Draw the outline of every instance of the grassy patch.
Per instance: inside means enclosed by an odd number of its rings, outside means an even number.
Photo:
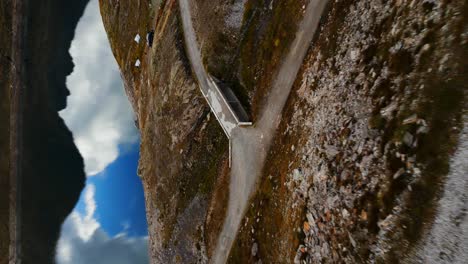
[[[203,61],[209,73],[225,83],[232,89],[248,113],[255,117],[262,100],[270,88],[271,82],[282,59],[294,39],[298,24],[302,19],[304,0],[289,0],[273,1],[272,5],[267,1],[257,1],[251,0],[246,2],[243,20],[241,28],[234,32],[225,25],[226,16],[230,13],[226,11],[228,4],[215,1],[199,0],[196,4],[199,11],[194,24],[202,46]],[[203,11],[216,6],[210,13]]]
[[[185,142],[180,144],[184,146],[185,152],[183,158],[183,167],[177,174],[167,178],[170,175],[159,175],[158,181],[163,181],[164,183],[158,185],[157,196],[157,202],[158,206],[161,211],[161,219],[164,223],[163,238],[165,244],[169,243],[171,237],[177,220],[177,216],[184,211],[193,199],[198,195],[205,197],[210,197],[213,192],[216,181],[220,172],[220,166],[225,158],[228,145],[222,130],[215,119],[211,117],[210,121],[201,121],[192,134],[188,136]],[[174,203],[169,202],[176,193],[177,195]]]
[[[234,92],[245,108],[249,109],[249,100],[245,93],[242,92],[244,89],[237,76],[238,60],[239,54],[240,32],[239,28],[230,26],[226,21],[230,20],[232,10],[234,3],[240,1],[206,0],[198,0],[191,3],[192,6],[194,26],[198,39],[201,50],[203,63],[209,73],[229,86]]]
[[[284,134],[289,120],[292,115],[293,108],[287,106],[285,115],[287,118],[281,122],[278,132],[280,136],[276,137],[272,148],[268,154],[264,170],[255,196],[250,200],[248,209],[241,225],[241,229],[237,236],[229,257],[229,263],[246,263],[246,259],[250,263],[254,263],[260,259],[265,263],[290,263],[302,236],[300,232],[292,231],[298,226],[300,226],[303,216],[302,207],[290,208],[290,198],[292,193],[285,185],[288,173],[290,173],[290,167],[298,166],[301,163],[292,150],[292,146],[300,144],[299,138],[290,134]],[[251,251],[254,240],[259,246],[258,256],[252,258]]]
[[[170,6],[166,6],[166,10],[158,15],[159,19],[156,26],[154,47],[151,52],[150,65],[142,65],[141,88],[139,98],[141,106],[139,110],[140,127],[142,136],[142,143],[140,164],[145,168],[141,174],[144,178],[149,203],[153,203],[160,213],[158,220],[161,224],[160,236],[164,247],[169,247],[179,215],[183,212],[196,196],[200,196],[204,199],[209,199],[213,193],[228,146],[225,136],[214,116],[208,119],[209,109],[199,91],[193,83],[192,74],[185,52],[180,25],[180,19]],[[191,132],[187,133],[179,131],[181,125]],[[164,27],[158,23],[165,23]]]
[[[247,1],[245,11],[242,41],[240,50],[239,63],[239,78],[243,86],[237,88],[236,92],[240,97],[249,98],[249,104],[252,105],[252,114],[255,118],[263,99],[269,90],[273,79],[282,60],[295,37],[298,25],[302,18],[304,1],[290,0],[283,0],[281,1],[274,1],[271,11],[269,5],[263,1]]]
[[[155,30],[154,20],[159,18],[159,14],[155,12],[160,4],[160,10],[164,10],[165,3],[174,1],[152,1],[152,7],[151,9],[148,1],[144,4],[136,5],[130,1],[120,1],[116,3],[112,1],[100,0],[100,9],[109,41],[115,58],[120,68],[128,80],[135,78],[140,74],[140,69],[134,66],[137,59],[143,62],[143,58],[147,51],[146,38],[147,31]],[[133,40],[138,33],[141,37],[139,45]]]
[[[218,237],[222,230],[226,214],[229,196],[228,194],[229,190],[229,182],[230,170],[229,165],[227,160],[225,160],[223,165],[220,170],[217,182],[211,198],[211,204],[209,208],[207,217],[205,223],[205,233],[207,250],[207,254],[210,259],[216,246],[217,241]]]
[[[188,150],[187,157],[189,157],[189,162],[194,165],[190,168],[184,168],[182,177],[179,188],[184,195],[179,201],[178,207],[183,208],[194,198],[197,193],[207,195],[212,193],[219,171],[219,166],[228,148],[228,142],[220,126],[215,118],[210,118],[207,124],[200,141],[191,140],[191,136],[188,137]]]

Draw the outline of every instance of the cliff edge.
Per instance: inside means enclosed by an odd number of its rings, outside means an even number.
[[[64,1],[51,0],[49,1],[16,1],[11,3],[12,25],[12,69],[10,78],[5,87],[11,87],[10,158],[10,231],[10,263],[54,263],[56,242],[60,233],[61,224],[74,207],[84,186],[85,178],[83,160],[74,143],[72,134],[58,115],[58,111],[66,107],[66,98],[69,93],[65,83],[66,77],[73,71],[73,63],[69,50],[76,26],[84,11],[87,0]]]

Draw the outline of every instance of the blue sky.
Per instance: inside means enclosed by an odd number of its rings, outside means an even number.
[[[147,226],[146,222],[144,198],[141,181],[136,173],[139,153],[139,134],[134,124],[134,114],[125,92],[118,67],[110,48],[99,11],[98,0],[91,0],[78,24],[70,50],[75,66],[73,72],[67,78],[67,85],[71,94],[67,100],[67,108],[59,113],[73,134],[75,143],[84,159],[87,182],[74,211],[70,214],[62,225],[60,238],[57,245],[56,262],[60,264],[149,264]],[[135,43],[130,38],[129,43]]]
[[[144,196],[141,181],[136,173],[139,156],[139,144],[135,143],[125,150],[121,148],[119,157],[102,172],[94,176],[87,179],[87,184],[93,184],[95,187],[95,193],[94,198],[96,202],[96,207],[95,218],[100,224],[103,230],[110,236],[115,236],[124,232],[129,236],[147,236],[147,227],[145,211]],[[76,211],[85,215],[85,203],[83,195],[76,206]]]

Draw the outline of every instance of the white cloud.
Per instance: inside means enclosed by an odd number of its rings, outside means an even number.
[[[136,142],[138,138],[138,134],[133,122],[134,118],[131,106],[125,94],[119,71],[108,42],[99,11],[98,0],[92,0],[88,5],[82,18],[78,24],[73,42],[70,51],[75,64],[74,72],[67,78],[67,85],[71,93],[68,99],[68,107],[59,113],[74,134],[76,144],[85,161],[85,171],[88,176],[95,175],[103,170],[119,156],[119,145],[130,144]]]
[[[61,236],[58,242],[57,249],[56,260],[58,264],[87,264],[91,263],[102,264],[138,264],[149,263],[148,252],[148,237],[130,238],[124,233],[118,235],[114,237],[109,237],[102,229],[94,217],[96,209],[96,203],[94,198],[95,192],[95,185],[89,184],[85,190],[84,196],[85,208],[85,215],[83,216],[75,211],[68,217],[62,226]]]
[[[138,134],[133,122],[132,108],[126,97],[118,69],[110,49],[99,12],[98,0],[91,0],[86,9],[77,27],[70,51],[75,64],[74,72],[67,78],[67,85],[72,95],[68,99],[68,107],[59,113],[74,134],[75,142],[84,159],[86,175],[91,176],[102,171],[119,156],[119,146],[127,146],[138,141]],[[60,238],[57,245],[56,260],[58,264],[141,264],[149,262],[148,253],[148,237],[131,238],[124,233],[111,237],[103,230],[95,217],[97,207],[95,197],[96,190],[94,185],[88,184],[82,196],[85,206],[85,213],[81,214],[75,210],[68,217],[62,225]]]
[[[94,214],[97,208],[96,203],[94,198],[95,194],[95,186],[92,184],[88,184],[84,192],[84,196],[85,210],[86,213],[84,217],[80,216],[77,212],[73,212],[69,217],[76,223],[74,226],[76,232],[83,241],[88,241],[95,231],[99,228],[99,224],[94,217]]]

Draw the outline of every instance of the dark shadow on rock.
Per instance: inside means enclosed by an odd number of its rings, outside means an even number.
[[[56,245],[60,234],[61,224],[73,209],[85,184],[85,176],[83,159],[74,143],[72,134],[58,114],[58,111],[65,108],[69,92],[66,86],[66,78],[72,71],[74,66],[69,51],[78,21],[83,14],[88,0],[75,0],[71,1],[55,0],[29,0],[27,6],[25,20],[26,32],[23,50],[24,66],[24,92],[21,98],[21,114],[20,124],[22,133],[20,141],[22,146],[19,160],[21,193],[21,252],[22,263],[54,263]]]

